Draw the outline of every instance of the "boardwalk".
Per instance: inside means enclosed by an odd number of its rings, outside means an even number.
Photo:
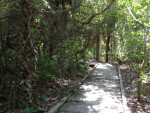
[[[98,64],[98,65],[94,71],[88,78],[81,86],[71,97],[58,111],[57,113],[123,113],[123,108],[121,95],[120,86],[117,68],[117,65],[104,64],[102,63],[100,64]]]

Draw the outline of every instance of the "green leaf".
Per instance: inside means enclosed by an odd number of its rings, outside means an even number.
[[[20,6],[18,2],[15,2],[15,4],[18,8]]]
[[[54,81],[55,79],[54,75],[52,78],[51,76],[51,80]]]
[[[142,77],[142,82],[145,83],[147,82],[148,76],[149,75],[145,75],[143,76]]]
[[[30,110],[28,106],[26,109],[25,107],[25,113],[30,113]]]
[[[29,107],[25,108],[25,113],[35,113],[39,111],[39,109],[37,108],[32,107]]]
[[[49,24],[47,22],[43,20],[43,22],[42,20],[43,24],[47,26]]]
[[[51,12],[54,14],[56,14],[56,12],[54,11]]]
[[[140,74],[143,75],[144,73],[142,70]]]
[[[41,0],[34,0],[32,1],[36,4],[40,4]]]
[[[28,32],[30,33],[28,34],[33,34],[35,30],[34,28],[29,28]]]

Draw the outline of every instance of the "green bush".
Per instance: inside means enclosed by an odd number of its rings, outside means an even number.
[[[86,64],[82,62],[77,62],[74,64],[77,70],[78,72],[79,70],[79,73],[83,74],[84,73],[86,68],[87,68],[87,64]]]
[[[38,108],[30,107],[26,107],[25,109],[25,113],[35,113],[39,111],[39,109]]]
[[[37,67],[36,70],[36,71],[39,75],[39,78],[46,79],[48,79],[52,81],[54,80],[56,76],[60,76],[61,75],[61,71],[58,63],[56,60],[51,60],[48,56],[48,55],[43,56],[45,55],[39,57],[38,61],[35,62],[37,63],[35,63]]]

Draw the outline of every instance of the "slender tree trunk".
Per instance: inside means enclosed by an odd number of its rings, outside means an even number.
[[[142,80],[141,76],[143,76],[145,64],[146,62],[146,55],[147,57],[146,46],[147,40],[146,35],[146,31],[144,27],[144,56],[143,61],[141,65],[140,74],[140,78],[138,82],[138,93],[137,91],[138,95],[138,100],[140,103],[141,99],[141,92]]]
[[[99,30],[96,35],[96,61],[99,61],[99,56],[100,58],[99,54],[100,48],[100,43],[99,45],[100,41],[99,36]]]
[[[1,42],[0,46],[1,46],[0,48],[2,48],[2,23],[0,20],[0,44]]]
[[[137,91],[138,95],[138,100],[140,103],[141,99],[141,91],[142,79],[140,78],[138,82],[138,93]],[[140,74],[140,76],[141,76],[141,75]]]
[[[5,39],[3,37],[3,31],[4,33],[3,24],[1,20],[0,23],[0,46],[1,52],[0,50],[1,53],[4,57],[4,64],[7,68],[8,64],[8,60],[6,59],[6,55],[5,48],[6,50],[5,43]]]
[[[108,56],[109,48],[110,36],[111,35],[108,35],[106,41],[106,57],[105,62],[108,62],[109,58],[108,60],[109,54]]]
[[[146,24],[144,24],[137,19],[136,18],[133,14],[130,8],[131,7],[128,7],[127,3],[126,6],[130,14],[136,22],[140,25],[141,25],[142,28],[143,26],[144,32],[144,56],[143,61],[141,65],[140,74],[140,78],[138,82],[138,92],[137,90],[138,96],[138,101],[141,101],[141,93],[142,79],[141,77],[143,76],[145,64],[147,55],[146,46],[147,40],[147,36],[146,38],[147,32],[146,34],[147,27],[144,25]]]
[[[52,59],[53,53],[53,46],[54,45],[50,44],[49,53],[50,59]]]

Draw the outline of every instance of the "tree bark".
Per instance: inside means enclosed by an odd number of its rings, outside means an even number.
[[[99,61],[99,55],[100,47],[99,42],[100,44],[99,34],[99,30],[96,35],[96,61]]]
[[[0,42],[2,43],[2,23],[0,20]],[[1,44],[0,43],[1,47],[2,49],[2,44]]]
[[[106,57],[105,62],[107,63],[109,59],[108,57],[110,56],[108,55],[109,49],[109,45],[110,39],[110,35],[108,35],[106,41]]]
[[[143,68],[145,68],[146,58],[147,54],[146,47],[147,40],[146,35],[146,31],[144,27],[144,56],[143,61],[141,65],[140,74],[140,78],[138,82],[138,93],[137,91],[138,95],[138,100],[140,103],[141,99],[141,90],[142,82],[142,78],[141,78],[143,75],[145,69]]]

